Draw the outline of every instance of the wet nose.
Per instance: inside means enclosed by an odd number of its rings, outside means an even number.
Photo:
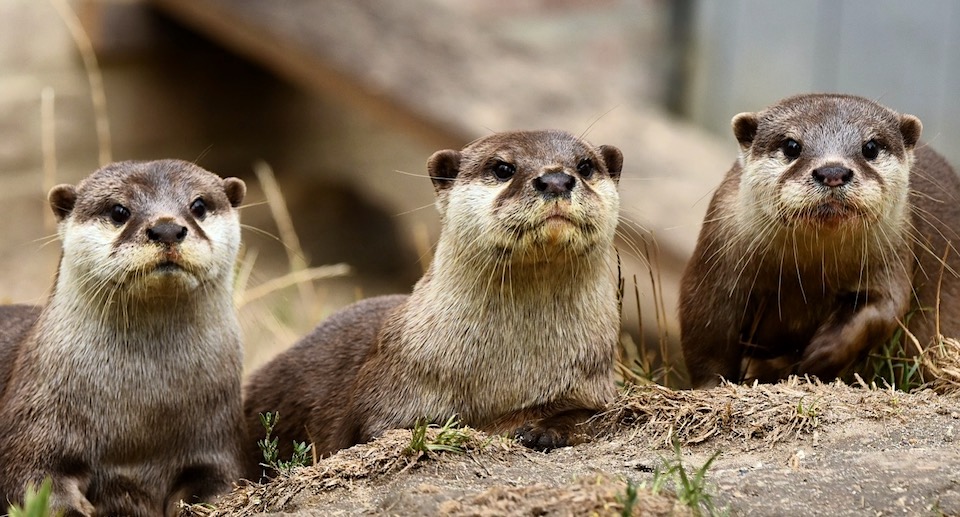
[[[156,242],[168,245],[176,244],[182,242],[185,238],[188,232],[188,228],[172,222],[162,222],[146,229],[147,236],[150,241]]]
[[[854,174],[852,170],[848,168],[840,166],[825,166],[813,170],[813,178],[819,183],[828,187],[838,187],[849,183]]]
[[[534,178],[533,183],[535,190],[546,196],[551,197],[566,195],[570,193],[575,185],[576,179],[571,175],[561,172],[553,172]]]

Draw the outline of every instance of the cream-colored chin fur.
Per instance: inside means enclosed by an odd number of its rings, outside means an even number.
[[[590,185],[583,184],[572,193],[570,200],[541,201],[530,203],[528,198],[515,202],[511,200],[499,207],[494,206],[498,197],[508,184],[493,186],[471,183],[454,187],[443,205],[446,209],[444,229],[450,234],[444,237],[451,242],[462,243],[465,249],[512,249],[518,262],[551,260],[559,254],[577,255],[601,243],[612,242],[619,210],[619,198],[613,181],[601,181]],[[567,221],[554,221],[549,219],[559,211]],[[596,195],[586,195],[583,189],[591,189]],[[523,227],[527,230],[518,234],[513,228]],[[586,226],[595,227],[594,231],[583,231]]]
[[[114,246],[123,229],[104,221],[90,220],[81,224],[69,218],[62,223],[59,230],[63,248],[63,259],[58,283],[65,286],[69,283],[70,289],[80,289],[95,299],[110,297],[113,290],[122,289],[127,296],[148,297],[186,292],[196,289],[204,282],[219,281],[226,276],[232,275],[234,259],[238,252],[240,240],[239,220],[233,211],[212,216],[201,223],[209,241],[190,234],[178,248],[180,270],[157,271],[156,266],[164,260],[163,248],[155,244],[146,242],[131,242]]]
[[[737,211],[740,227],[758,228],[768,225],[780,226],[794,222],[802,222],[802,214],[830,201],[834,194],[804,177],[780,183],[779,178],[789,164],[779,153],[773,156],[743,160],[744,170],[741,179]],[[912,163],[912,153],[904,163],[889,153],[883,153],[871,164],[884,180],[885,186],[861,174],[856,174],[852,182],[842,195],[842,202],[851,208],[853,217],[836,225],[836,229],[843,229],[852,225],[859,227],[875,223],[890,224],[905,217],[908,194],[909,171]],[[830,157],[811,165],[810,170],[827,163],[844,163],[841,159]],[[845,164],[856,171],[855,164]],[[820,230],[830,230],[825,226]]]

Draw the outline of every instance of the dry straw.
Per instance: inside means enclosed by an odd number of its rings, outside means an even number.
[[[409,470],[417,465],[422,456],[405,452],[412,439],[411,430],[392,430],[372,442],[355,446],[318,461],[315,465],[294,470],[290,476],[281,476],[267,484],[249,484],[239,487],[220,499],[217,508],[206,505],[182,505],[180,515],[189,517],[248,516],[269,512],[282,511],[292,505],[296,505],[299,498],[322,492],[351,487],[356,483],[366,480],[382,483],[390,476]],[[494,438],[468,428],[460,430],[465,434],[464,453],[468,458],[481,453],[490,459],[521,447],[506,439]],[[448,456],[454,456],[456,461],[462,461],[463,455],[427,455],[434,461],[447,461]],[[426,431],[432,436],[439,432],[435,427]]]
[[[960,340],[941,337],[938,343],[925,350],[921,358],[922,367],[930,379],[926,386],[938,393],[946,395],[960,395]]]
[[[67,27],[81,56],[90,86],[90,93],[94,111],[97,137],[98,137],[99,163],[101,167],[112,162],[112,148],[110,128],[103,79],[91,39],[84,29],[82,22],[67,0],[51,0],[52,5]]]

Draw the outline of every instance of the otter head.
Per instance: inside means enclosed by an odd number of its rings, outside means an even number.
[[[879,220],[891,220],[905,217],[908,189],[909,174],[913,161],[913,152],[923,127],[917,117],[899,114],[868,99],[843,95],[813,94],[787,98],[759,113],[741,113],[732,119],[733,130],[741,148],[740,214],[762,225],[781,225],[799,232],[809,231],[820,236],[839,230],[848,231],[854,228],[867,228]]]
[[[447,150],[437,152],[428,160],[428,170],[438,196],[437,203],[443,222],[441,240],[473,256],[494,256],[496,260],[514,263],[547,261],[559,256],[575,257],[599,246],[609,246],[612,242],[619,209],[617,186],[622,166],[622,153],[614,146],[595,147],[568,133],[560,131],[517,131],[494,134],[471,143],[461,151]]]
[[[231,284],[233,268],[240,242],[239,218],[236,210],[245,195],[245,184],[237,178],[223,179],[191,163],[175,160],[148,162],[118,162],[99,169],[76,186],[58,185],[49,192],[49,202],[58,221],[58,230],[63,249],[58,283],[69,282],[72,289],[80,289],[90,294],[119,299],[179,296],[212,282]]]

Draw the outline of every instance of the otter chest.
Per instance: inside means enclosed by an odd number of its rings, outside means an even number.
[[[422,372],[419,390],[425,393],[424,402],[431,401],[432,415],[459,414],[464,421],[473,422],[520,408],[533,407],[567,397],[612,369],[617,335],[615,324],[608,324],[599,332],[595,321],[608,319],[606,315],[586,314],[568,306],[550,309],[547,314],[526,314],[521,311],[506,310],[489,312],[484,325],[476,317],[451,318],[437,328],[420,344],[407,343],[407,350],[417,352],[407,356]]]

